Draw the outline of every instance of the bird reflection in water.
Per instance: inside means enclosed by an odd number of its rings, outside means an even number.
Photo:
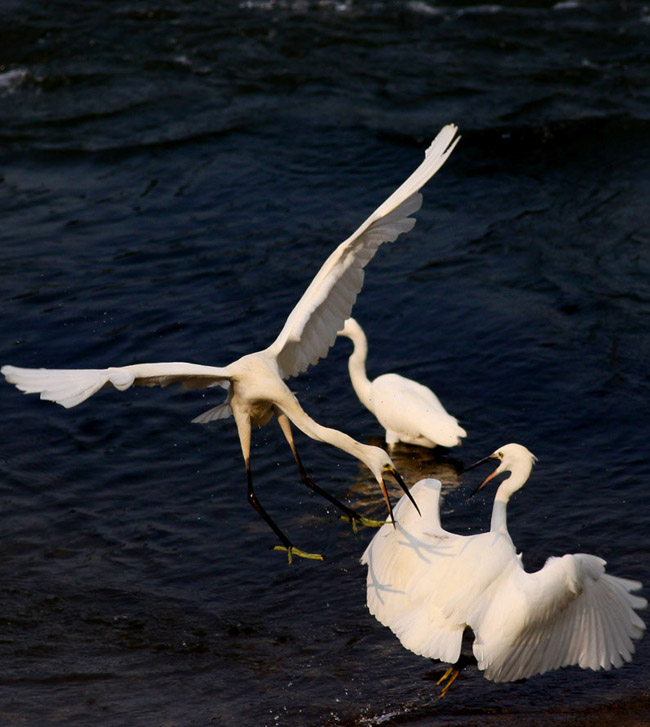
[[[461,460],[448,454],[442,448],[432,449],[398,443],[390,446],[391,459],[407,484],[416,482],[424,476],[436,478],[442,482],[443,494],[460,486],[463,467]],[[377,501],[374,481],[366,468],[360,467],[355,483],[349,488],[348,499],[352,507],[362,509],[368,517],[381,518],[384,512],[381,502]],[[387,483],[388,493],[391,498],[398,498],[403,494],[397,486]],[[365,441],[370,445],[380,447],[385,446],[382,437],[370,437]]]

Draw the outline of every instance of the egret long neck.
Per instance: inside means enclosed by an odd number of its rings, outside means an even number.
[[[493,506],[490,530],[493,532],[507,530],[507,504],[509,497],[506,499],[499,499],[499,492],[498,490]]]
[[[353,351],[349,358],[348,367],[351,381],[354,389],[362,404],[371,410],[371,383],[367,376],[366,369],[366,362],[368,350],[367,338],[359,327],[349,336],[353,343]]]
[[[490,531],[503,531],[507,532],[507,505],[512,494],[522,487],[529,477],[532,465],[524,471],[514,472],[500,484],[497,490],[493,506]]]
[[[276,406],[290,419],[292,423],[310,438],[327,443],[344,451],[361,461],[368,466],[377,478],[377,474],[372,467],[368,453],[377,449],[368,445],[361,444],[345,433],[322,425],[312,419],[302,408],[292,393],[289,397],[285,397],[282,402],[276,402]]]

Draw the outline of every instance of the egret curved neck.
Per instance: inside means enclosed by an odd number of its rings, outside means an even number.
[[[501,483],[497,490],[492,511],[491,524],[490,531],[503,531],[507,532],[507,505],[512,494],[522,487],[529,477],[530,472],[530,468],[525,472],[513,473]]]
[[[342,450],[366,464],[376,478],[379,476],[367,454],[376,448],[361,444],[345,433],[322,425],[312,419],[302,408],[295,397],[291,394],[280,402],[276,402],[276,406],[290,419],[292,423],[313,440],[324,442]]]
[[[361,329],[353,333],[355,334],[348,336],[352,341],[354,347],[348,361],[348,367],[351,381],[354,389],[358,397],[364,406],[369,409],[371,408],[371,383],[367,377],[366,368],[366,362],[368,350],[367,338]]]

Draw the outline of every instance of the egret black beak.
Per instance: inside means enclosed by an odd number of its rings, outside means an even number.
[[[468,497],[468,499],[472,498],[477,492],[483,488],[485,484],[489,481],[497,474],[498,467],[486,478],[472,491]],[[483,458],[469,466],[463,469],[463,473],[475,468],[496,458],[492,455],[487,455],[489,456]]]
[[[384,472],[389,473],[394,477],[400,487],[404,492],[420,515],[421,515],[420,511],[405,483],[400,474],[394,468],[390,469],[387,468]],[[392,506],[386,487],[382,479],[380,483],[385,500],[386,501],[390,517],[394,527],[396,527]]]
[[[413,505],[420,516],[422,516],[418,506],[401,476],[397,471],[398,470],[392,469],[391,473],[401,488],[407,496]]]

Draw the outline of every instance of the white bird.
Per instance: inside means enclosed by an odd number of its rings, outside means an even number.
[[[391,629],[405,647],[417,654],[452,664],[439,683],[451,677],[441,693],[442,697],[457,676],[463,632],[470,627],[474,634],[473,653],[486,678],[497,682],[517,680],[573,664],[595,670],[621,666],[634,652],[633,640],[641,637],[646,626],[634,610],[645,608],[647,601],[630,593],[641,588],[641,583],[606,574],[604,560],[593,555],[577,554],[549,558],[543,568],[533,574],[525,571],[507,529],[506,507],[511,495],[525,484],[536,458],[522,445],[507,444],[477,464],[496,458],[500,464],[477,489],[502,472],[512,473],[498,486],[489,532],[461,537],[442,528],[439,515],[440,481],[431,479],[421,480],[410,490],[421,512],[421,518],[405,497],[395,506],[396,529],[381,527],[360,560],[367,565],[367,602],[370,612]]]
[[[369,468],[381,487],[392,519],[392,510],[383,477],[387,473],[392,474],[407,494],[407,488],[384,449],[359,443],[344,433],[320,425],[306,414],[284,380],[302,372],[327,354],[362,288],[365,267],[382,243],[394,241],[399,235],[412,229],[416,221],[410,216],[421,207],[422,198],[418,191],[446,161],[459,139],[456,125],[446,125],[427,149],[424,160],[405,182],[346,240],[329,256],[292,311],[275,341],[267,349],[246,355],[224,367],[179,362],[147,363],[101,369],[62,370],[32,369],[4,366],[1,370],[7,380],[26,393],[40,393],[40,398],[56,402],[67,408],[78,405],[108,383],[122,391],[133,385],[160,386],[180,382],[187,388],[221,386],[228,391],[226,402],[194,419],[202,423],[234,415],[246,468],[249,502],[273,530],[283,545],[276,549],[287,550],[290,562],[293,555],[323,559],[320,555],[307,553],[295,547],[262,507],[253,489],[250,461],[251,426],[263,426],[275,415],[292,451],[304,483],[334,504],[356,523],[379,524],[365,519],[316,486],[306,475],[295,448],[290,421],[311,438],[331,444],[357,458]]]
[[[400,442],[431,448],[438,446],[451,447],[459,445],[467,433],[458,423],[457,419],[449,414],[431,389],[412,380],[395,373],[382,374],[371,382],[366,375],[366,361],[368,350],[367,338],[362,328],[354,318],[348,318],[338,335],[351,339],[354,347],[347,364],[353,387],[361,403],[371,411],[385,430],[385,442],[390,445]]]

